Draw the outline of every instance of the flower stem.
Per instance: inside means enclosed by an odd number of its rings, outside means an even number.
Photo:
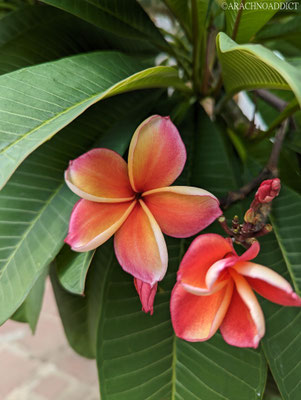
[[[259,175],[238,190],[229,193],[226,197],[221,199],[220,202],[222,209],[226,209],[232,204],[238,201],[243,199],[253,190],[264,180],[274,178],[278,176],[278,162],[284,138],[287,130],[288,120],[285,120],[277,132],[275,138],[270,156],[268,161],[266,165],[263,169],[259,174]]]

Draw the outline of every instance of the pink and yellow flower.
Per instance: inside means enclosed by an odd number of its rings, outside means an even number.
[[[120,155],[111,150],[103,148],[93,149],[71,162],[65,174],[65,180],[70,189],[81,197],[74,208],[71,216],[68,235],[65,240],[75,251],[84,252],[98,247],[115,234],[114,243],[116,256],[122,268],[144,283],[150,285],[149,290],[165,276],[168,260],[168,255],[163,233],[175,237],[187,237],[195,234],[206,227],[221,215],[218,199],[209,192],[194,187],[170,186],[181,173],[186,161],[186,150],[177,129],[169,118],[156,115],[147,119],[138,127],[131,140],[127,164]],[[147,299],[144,308],[150,311],[152,306]],[[146,298],[140,289],[140,297]]]
[[[254,241],[250,248],[239,257],[233,247],[231,239],[226,239],[216,234],[205,234],[197,237],[192,243],[182,261],[178,273],[177,282],[172,292],[171,301],[171,314],[173,327],[177,336],[188,341],[204,341],[209,339],[220,329],[222,336],[228,344],[240,347],[257,347],[260,340],[265,335],[265,322],[263,313],[253,290],[270,301],[284,306],[301,306],[301,299],[293,290],[290,284],[276,272],[266,267],[249,261],[258,255],[260,248],[258,241]]]

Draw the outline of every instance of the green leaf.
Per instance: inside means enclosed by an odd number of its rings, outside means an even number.
[[[176,70],[170,67],[154,67],[141,71],[141,65],[131,58],[120,53],[106,51],[75,56],[21,70],[0,77],[1,94],[0,99],[1,130],[0,149],[0,189],[16,168],[30,153],[81,114],[89,107],[102,99],[128,91],[145,88],[174,86],[181,88],[187,88],[178,77]]]
[[[299,308],[291,307],[282,307],[261,298],[261,302],[266,321],[266,334],[262,341],[264,351],[274,378],[284,400],[299,400],[300,396],[300,382],[301,366],[300,362],[301,354],[301,334],[300,330],[301,316],[301,312]],[[260,255],[256,258],[256,262],[269,267],[273,269],[289,280],[289,276],[283,256],[282,250],[280,248],[275,235],[272,233],[260,239],[261,248]]]
[[[301,72],[296,68],[287,62],[277,56],[271,51],[260,45],[247,44],[245,45],[238,45],[224,33],[218,33],[217,40],[218,56],[221,63],[225,87],[229,96],[241,90],[248,90],[260,88],[281,89],[293,91],[300,105],[301,103]]]
[[[26,6],[14,12],[9,14],[1,20],[0,29],[0,74],[11,72],[17,69],[75,54],[79,52],[96,50],[109,48],[109,44],[104,36],[103,38],[99,29],[72,15],[55,8],[42,5]]]
[[[69,161],[91,148],[97,137],[105,134],[110,126],[136,110],[137,114],[142,117],[151,104],[158,97],[158,93],[141,92],[124,95],[104,101],[94,107],[65,129],[52,140],[46,143],[23,162],[5,187],[0,193],[0,218],[1,222],[0,245],[0,324],[10,317],[22,303],[43,269],[51,262],[62,246],[64,238],[67,232],[69,216],[76,199],[75,195],[65,186],[63,175]],[[124,141],[128,142],[129,138],[125,137]]]
[[[96,358],[96,350],[97,330],[100,311],[104,290],[104,286],[106,282],[106,276],[111,265],[114,256],[112,242],[109,241],[96,251],[91,264],[87,278],[85,293],[84,297],[72,294],[66,291],[60,284],[56,276],[55,270],[52,270],[51,279],[59,311],[67,338],[69,343],[74,350],[81,355],[88,358]]]
[[[284,185],[282,185],[281,194],[273,203],[273,211],[271,216],[271,220],[274,230],[277,239],[283,256],[297,292],[301,295],[301,213],[301,195]]]
[[[61,251],[56,259],[57,274],[60,282],[64,289],[74,294],[82,295],[84,294],[85,286],[86,276],[94,255],[94,251],[90,251],[82,253],[78,253],[71,250],[70,246],[65,245]]]
[[[283,3],[283,0],[251,0],[245,3],[245,9],[242,10],[239,22],[237,33],[235,39],[239,43],[244,43],[249,41],[273,16],[279,9],[275,8]],[[230,36],[232,36],[239,9],[240,8],[236,6],[241,3],[235,3],[230,0],[226,0],[227,6],[225,13],[227,25],[226,33]],[[261,4],[265,9],[260,8]]]
[[[154,43],[159,47],[165,49],[169,47],[167,43],[159,31],[145,12],[136,0],[48,0],[42,0],[43,2],[62,9],[79,17],[97,26],[106,31],[111,32],[125,38],[138,39],[145,41],[150,41]]]
[[[123,272],[116,260],[112,264],[106,263],[102,265],[107,271],[100,310],[97,350],[97,359],[99,372],[101,396],[102,400],[181,399],[240,400],[244,398],[254,400],[262,396],[265,382],[266,366],[262,352],[253,350],[235,348],[226,344],[218,334],[206,343],[189,343],[175,337],[170,322],[169,306],[170,292],[175,282],[176,272],[186,247],[185,240],[168,238],[169,265],[167,274],[159,286],[155,301],[154,315],[150,316],[141,312],[141,305],[133,284],[133,278]],[[193,113],[189,113],[185,123],[180,127],[189,155],[187,166],[177,184],[188,184],[192,173],[193,179],[192,183],[208,188],[205,184],[209,182],[224,193],[231,188],[225,185],[234,183],[234,177],[227,176],[231,166],[219,135],[210,120],[202,113],[195,127]],[[203,157],[212,159],[215,167],[218,159],[216,174],[210,167],[203,171]],[[196,145],[193,140],[193,135],[197,129],[199,139]],[[191,155],[196,150],[194,163]],[[203,133],[210,131],[210,137]],[[214,175],[215,183],[211,182]]]
[[[44,295],[45,285],[45,280],[48,274],[48,268],[45,268],[40,275],[24,301],[17,311],[13,314],[12,319],[16,321],[23,322],[27,322],[29,325],[33,334],[35,333],[36,327],[39,317],[42,306],[43,299]]]
[[[296,36],[301,33],[301,14],[296,16],[288,19],[284,22],[279,23],[277,20],[272,24],[267,25],[256,35],[256,39],[262,41],[266,40],[279,39],[283,39],[290,36]]]

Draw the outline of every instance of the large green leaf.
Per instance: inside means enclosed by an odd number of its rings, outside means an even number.
[[[155,301],[154,316],[149,316],[141,312],[141,305],[134,287],[132,277],[124,273],[116,261],[112,264],[107,262],[102,265],[107,271],[100,312],[97,352],[97,359],[99,372],[101,396],[103,400],[179,399],[228,400],[257,399],[262,396],[265,382],[266,367],[262,352],[253,350],[235,348],[226,344],[218,334],[208,342],[200,343],[189,343],[175,337],[170,323],[169,308],[170,291],[175,283],[175,276],[186,246],[185,240],[168,239],[169,263],[167,274],[159,286]],[[180,127],[189,153],[188,165],[178,183],[183,184],[188,183],[192,173],[194,185],[211,181],[211,187],[218,188],[224,194],[234,183],[234,179],[229,177],[233,172],[227,158],[227,154],[218,133],[208,118],[203,114],[195,126],[193,115],[189,114],[184,124]],[[204,158],[218,159],[218,167],[214,176],[211,168],[204,170]],[[199,135],[197,145],[192,139],[193,132]],[[194,169],[200,163],[201,176]],[[196,151],[194,163],[192,153]],[[210,130],[210,136],[204,134]],[[225,182],[230,184],[230,187],[225,186]],[[209,141],[211,146],[205,146]]]
[[[231,95],[241,90],[247,90],[261,88],[292,90],[301,105],[301,72],[296,68],[284,60],[280,58],[271,51],[260,45],[247,44],[245,45],[238,45],[224,33],[219,33],[217,40],[218,56],[222,66],[224,82],[227,92]]]
[[[31,329],[32,333],[35,333],[36,328],[42,306],[45,288],[45,281],[48,274],[48,268],[45,268],[37,280],[24,301],[17,311],[13,314],[12,319],[16,321],[23,322],[27,322]]]
[[[247,42],[269,21],[278,10],[276,7],[280,7],[284,0],[252,0],[246,2],[245,7],[242,11],[240,16],[239,23],[235,40],[239,43],[243,43]],[[230,0],[227,0],[227,7],[225,11],[227,26],[226,32],[230,36],[232,36],[239,9],[239,2],[236,3]],[[260,8],[261,6],[266,8]]]
[[[273,212],[271,216],[271,221],[284,259],[294,284],[296,290],[301,294],[301,195],[284,185],[282,186],[281,195],[273,202]]]
[[[10,72],[20,68],[56,59],[81,52],[110,48],[109,43],[97,28],[74,16],[55,8],[46,6],[25,6],[15,12],[9,14],[1,20],[0,29],[0,73],[2,74]]]
[[[262,341],[265,354],[275,380],[279,388],[284,400],[297,400],[300,396],[300,380],[301,366],[299,361],[301,356],[301,341],[300,326],[301,312],[300,308],[288,307],[281,307],[266,300],[259,296],[266,320],[266,334]],[[295,233],[296,225],[293,219],[298,218],[298,213],[300,200],[296,198],[296,193],[291,190],[283,183],[279,197],[273,201],[271,220],[274,231],[265,237],[260,238],[261,251],[255,261],[272,269],[281,274],[286,279],[293,282],[298,287],[300,274],[298,270],[294,278],[294,270],[296,266],[293,262],[299,260],[290,257],[300,253],[298,245],[298,234]],[[256,159],[256,164],[253,160],[247,163],[247,182],[260,171],[260,165]],[[268,155],[265,145],[262,150],[263,154],[261,156],[260,151],[263,143],[257,148],[256,155],[262,158],[261,162],[265,162]],[[286,218],[289,225],[282,231]],[[282,238],[278,233],[278,225],[284,236]],[[291,253],[293,248],[296,250],[297,254]],[[254,149],[251,153],[253,158]],[[287,233],[291,233],[288,238]]]
[[[69,245],[65,245],[62,250],[57,257],[56,262],[57,273],[60,283],[64,288],[66,290],[74,294],[80,295],[84,294],[86,278],[88,271],[94,255],[94,251],[79,253],[72,251]]]
[[[146,13],[136,0],[41,0],[45,3],[58,7],[79,17],[97,26],[106,31],[111,32],[125,38],[138,39],[145,41],[151,41],[161,48],[168,48],[168,44]]]
[[[18,169],[5,187],[0,193],[0,218],[1,222],[0,245],[0,323],[4,322],[18,308],[41,273],[59,251],[67,232],[69,216],[76,199],[75,195],[64,185],[63,173],[68,164],[69,160],[76,157],[91,147],[97,137],[105,133],[111,125],[135,110],[139,116],[147,111],[147,104],[152,103],[157,97],[157,93],[142,92],[119,96],[96,105],[58,135],[32,154]],[[127,143],[129,138],[124,138]]]
[[[87,278],[85,293],[84,297],[68,293],[60,284],[57,278],[55,268],[51,274],[51,279],[59,311],[67,338],[69,343],[76,352],[85,357],[92,358],[96,358],[96,350],[97,330],[100,312],[100,308],[103,300],[104,290],[104,286],[106,283],[106,276],[112,265],[112,261],[114,257],[112,242],[110,241],[97,250],[91,264]]]
[[[301,14],[294,17],[287,19],[280,23],[276,20],[273,24],[267,25],[256,35],[256,39],[262,41],[276,39],[281,39],[297,35],[301,33]]]
[[[1,132],[0,147],[0,188],[4,185],[9,177],[26,156],[81,114],[89,107],[100,100],[117,94],[132,90],[153,87],[166,87],[171,85],[177,87],[185,87],[174,69],[170,67],[155,67],[140,71],[142,67],[133,59],[120,53],[109,52],[98,52],[75,56],[13,72],[0,77],[1,96],[0,97]]]
[[[301,334],[300,330],[301,316],[301,312],[299,308],[287,307],[278,306],[261,298],[261,301],[266,320],[266,334],[262,342],[264,351],[273,375],[284,400],[299,400],[300,396],[301,352]],[[261,251],[255,262],[268,266],[285,277],[286,279],[290,279],[283,257],[281,249],[274,234],[272,233],[261,239]]]

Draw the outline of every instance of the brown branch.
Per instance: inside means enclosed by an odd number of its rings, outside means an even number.
[[[244,6],[246,0],[242,0],[240,4],[240,7],[237,14],[236,18],[235,23],[232,34],[232,39],[235,40],[237,35],[240,21]]]
[[[286,107],[288,103],[285,101],[266,90],[262,89],[257,89],[259,90],[254,90],[254,93],[260,98],[273,107],[279,111],[283,111]]]
[[[270,179],[274,178],[278,176],[278,162],[284,138],[287,130],[288,120],[286,120],[279,129],[276,133],[272,149],[269,159],[266,165],[257,177],[256,177],[237,191],[229,192],[228,195],[220,200],[220,204],[222,209],[226,209],[232,204],[236,202],[245,198],[248,194],[259,186],[262,181],[266,179]]]

